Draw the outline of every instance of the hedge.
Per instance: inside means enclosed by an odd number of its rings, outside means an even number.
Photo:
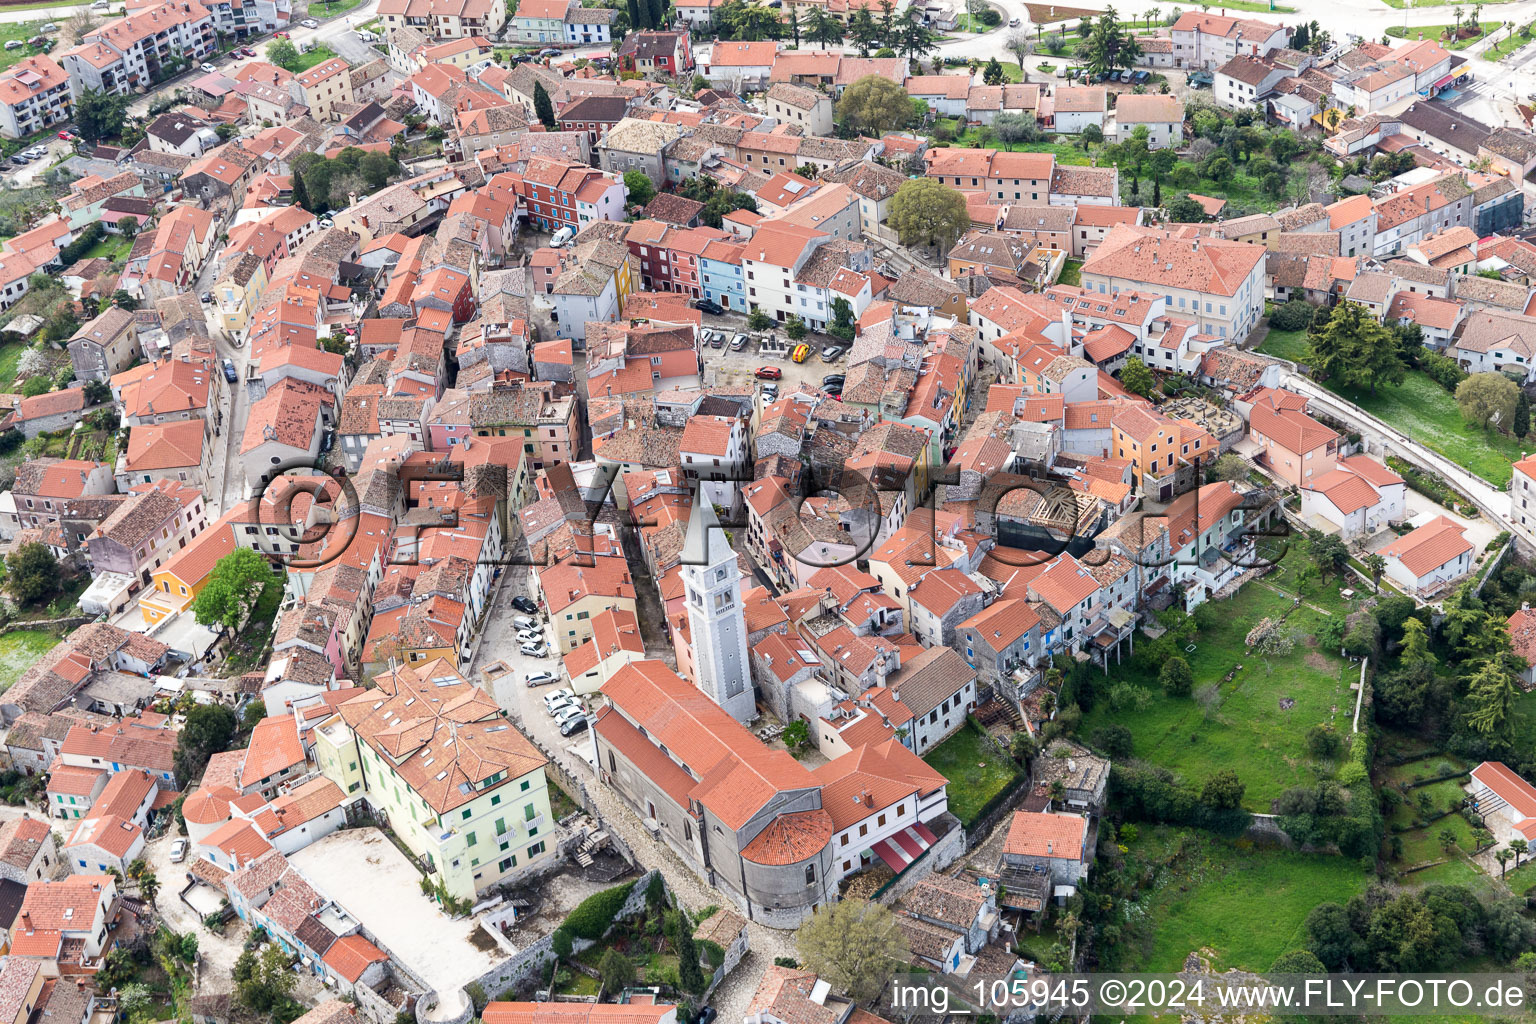
[[[594,893],[573,909],[560,927],[574,937],[595,941],[601,939],[613,923],[635,885],[634,881]]]

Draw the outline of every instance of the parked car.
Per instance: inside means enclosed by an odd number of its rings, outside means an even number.
[[[734,336],[730,343],[730,349],[733,351],[740,351],[746,346],[748,339],[746,334],[739,333]]]
[[[710,342],[711,348],[720,349],[724,347],[726,343],[726,339],[723,331],[715,334],[714,338]]]
[[[238,374],[235,365],[232,360],[226,358],[222,360],[222,367],[223,373],[227,381],[232,384],[238,382]]]
[[[841,357],[847,350],[846,346],[839,344],[831,344],[824,347],[821,352],[821,359],[825,362],[832,362]]]
[[[242,47],[237,52],[240,56],[248,58],[254,57],[257,55],[257,51],[250,47]]]
[[[538,630],[521,630],[516,633],[516,638],[522,643],[543,643],[546,639],[542,631]]]
[[[590,727],[590,721],[585,715],[559,720],[559,730],[562,736],[568,736]]]
[[[42,26],[39,32],[43,34],[48,34],[55,33],[59,30],[59,26],[55,23],[49,22]]]
[[[563,51],[558,48],[551,48],[542,49],[537,56],[542,57],[549,57],[560,56]]]
[[[1067,77],[1068,71],[1065,66],[1057,66],[1055,73],[1055,77],[1060,78]]]
[[[693,1023],[694,1024],[712,1024],[717,1016],[717,1011],[713,1006],[705,1005],[699,1012]],[[1012,24],[1017,25],[1018,19],[1014,18]]]
[[[845,383],[846,377],[845,373],[835,373],[824,376],[822,379],[822,385],[839,384]]]
[[[705,299],[701,299],[694,302],[695,308],[703,312],[718,316],[724,313],[723,307],[711,300]]]
[[[770,366],[762,366],[755,371],[754,375],[757,379],[775,381],[782,378],[783,372],[781,368]]]
[[[7,40],[4,45],[4,49],[9,50],[20,49],[26,45],[22,40]]]
[[[290,33],[284,31],[273,32],[274,39],[291,39]]]
[[[536,670],[525,673],[524,679],[525,683],[528,687],[534,687],[546,685],[557,681],[557,676],[553,673],[546,670]]]
[[[537,615],[539,610],[537,604],[526,596],[519,595],[512,598],[510,602],[513,608],[530,616]]]
[[[546,700],[547,713],[552,717],[557,718],[566,712],[574,710],[579,712],[581,708],[580,702],[572,695],[568,695],[553,701]]]
[[[547,707],[551,705],[565,701],[574,702],[576,696],[574,690],[570,688],[561,688],[542,695]]]
[[[319,22],[313,19],[305,19],[300,22],[301,26],[307,28],[314,29],[319,27]]]
[[[810,345],[802,343],[795,347],[791,355],[792,361],[798,364],[803,363],[810,354]]]
[[[513,625],[518,629],[534,629],[539,628],[540,624],[537,619],[523,615],[518,615],[513,617]]]
[[[824,394],[833,397],[841,397],[845,386],[841,383],[828,384],[823,385],[821,389]]]
[[[189,844],[189,840],[183,838],[179,838],[173,841],[171,848],[170,859],[171,863],[180,864],[186,859]]]
[[[1150,72],[1143,70],[1133,72],[1132,79],[1135,84],[1143,84],[1149,80],[1150,76]]]
[[[19,154],[10,158],[11,163],[19,167],[24,165],[32,159],[25,154]]]
[[[523,654],[532,657],[542,658],[547,656],[547,649],[543,643],[529,642],[520,643],[519,651]]]

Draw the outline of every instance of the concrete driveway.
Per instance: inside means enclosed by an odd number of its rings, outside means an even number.
[[[242,950],[249,931],[248,926],[238,918],[232,919],[218,935],[202,923],[202,914],[182,900],[179,892],[188,884],[188,870],[196,851],[189,847],[187,860],[180,864],[170,863],[171,849],[175,839],[181,838],[173,825],[165,834],[146,845],[143,856],[160,881],[161,888],[156,898],[156,908],[169,925],[178,932],[196,934],[203,963],[201,975],[205,980],[204,989],[209,992],[224,991],[231,987],[227,980]]]

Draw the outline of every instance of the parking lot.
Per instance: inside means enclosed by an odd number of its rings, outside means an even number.
[[[706,316],[705,329],[727,332],[727,343],[736,333],[746,333],[750,339],[741,351],[732,351],[728,344],[719,348],[705,347],[703,353],[707,385],[741,385],[755,382],[755,371],[760,367],[769,366],[778,368],[784,374],[779,382],[779,394],[786,394],[802,383],[818,388],[823,378],[829,374],[847,372],[847,351],[829,363],[823,360],[820,353],[826,345],[845,343],[826,335],[808,333],[802,341],[812,349],[804,363],[795,364],[789,356],[796,343],[787,341],[782,331],[754,332],[746,330],[744,318]],[[779,342],[787,343],[788,347],[783,353],[765,352],[760,349],[761,341],[770,333],[776,335]]]

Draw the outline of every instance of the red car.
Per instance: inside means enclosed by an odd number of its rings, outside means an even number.
[[[765,366],[757,369],[754,374],[757,379],[766,380],[778,380],[782,378],[782,372],[781,368],[769,366]]]
[[[283,31],[279,31],[274,33],[274,38],[287,39],[291,38],[288,32]]]
[[[247,57],[256,57],[256,52],[253,48],[247,47],[242,47],[238,52],[240,56]]]
[[[61,140],[66,141],[71,141],[75,138],[72,134],[66,131],[61,131],[57,133],[57,137]]]

